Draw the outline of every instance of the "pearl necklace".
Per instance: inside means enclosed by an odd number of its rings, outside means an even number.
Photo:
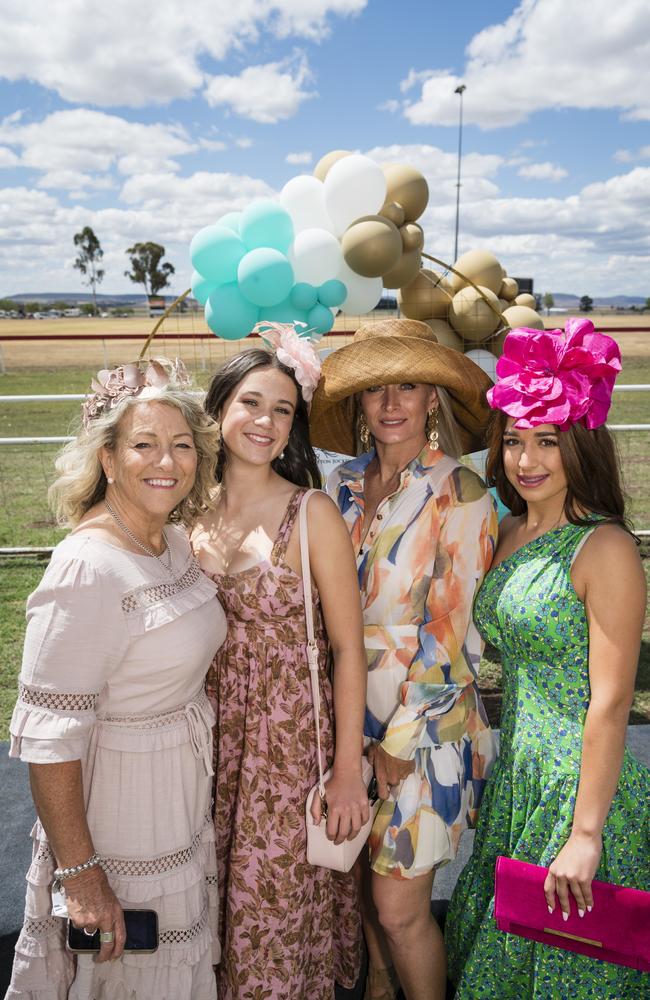
[[[135,535],[120,518],[111,506],[108,500],[104,498],[105,505],[109,513],[122,532],[138,547],[149,556],[155,558],[167,573],[172,575],[172,567],[171,550],[164,531],[163,533],[166,549],[159,555],[139,540]],[[169,559],[169,565],[162,559],[167,555]]]

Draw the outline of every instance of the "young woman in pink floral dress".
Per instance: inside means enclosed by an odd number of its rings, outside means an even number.
[[[278,349],[249,350],[229,360],[213,379],[205,406],[221,425],[222,447],[217,469],[217,508],[201,520],[192,538],[202,569],[217,583],[228,622],[228,638],[216,655],[208,680],[208,692],[217,717],[215,752],[216,792],[215,815],[221,911],[222,960],[217,973],[219,1000],[333,999],[335,979],[351,987],[358,975],[360,934],[354,879],[306,864],[305,801],[319,777],[308,666],[297,516],[305,488],[320,481],[308,434],[308,404],[320,373],[319,359],[311,344],[286,327],[266,334]],[[321,651],[322,742],[333,776],[327,787],[328,834],[338,842],[356,832],[368,815],[368,801],[360,770],[366,677],[359,598],[353,552],[345,526],[334,504],[321,492],[308,500],[310,566],[316,587],[317,635]],[[327,668],[327,641],[334,660],[333,686]]]

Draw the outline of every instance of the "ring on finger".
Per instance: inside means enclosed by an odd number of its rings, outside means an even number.
[[[100,943],[110,943],[114,941],[114,931],[102,931],[100,934]]]

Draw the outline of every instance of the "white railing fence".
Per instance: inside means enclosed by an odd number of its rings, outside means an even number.
[[[0,405],[7,404],[22,404],[30,402],[81,402],[86,398],[86,394],[40,394],[36,395],[0,395]],[[20,437],[0,437],[0,446],[48,445],[63,444],[73,439],[72,436],[22,436]],[[52,546],[33,547],[27,546],[19,547],[0,547],[0,555],[48,555],[52,550]],[[650,432],[650,424],[635,423],[631,424],[608,424],[610,430],[616,432]],[[628,384],[613,387],[615,392],[650,392],[650,384]],[[650,539],[650,528],[636,531],[639,536]]]

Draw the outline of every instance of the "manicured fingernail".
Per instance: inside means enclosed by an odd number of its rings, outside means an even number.
[[[578,909],[578,914],[580,918],[584,917],[584,915],[585,911],[581,909]]]
[[[587,908],[587,912],[591,912],[593,908],[593,906],[592,905],[588,905]]]
[[[551,914],[554,912],[554,908],[550,906],[547,906],[549,914]]]
[[[564,911],[562,913],[563,920],[566,922],[569,918],[569,913]]]

